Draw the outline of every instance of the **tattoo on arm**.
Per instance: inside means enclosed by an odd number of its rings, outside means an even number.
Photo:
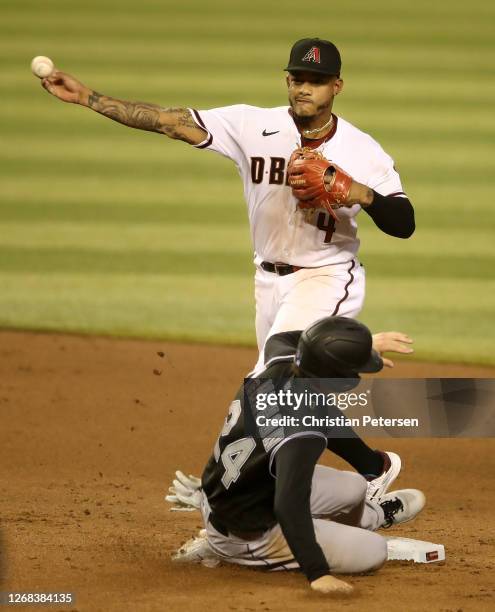
[[[368,187],[366,187],[365,194],[363,201],[360,204],[364,207],[371,205],[374,199],[374,194],[372,189]]]
[[[187,130],[198,129],[197,125],[194,121],[189,110],[182,108],[173,108],[165,109],[153,104],[124,101],[102,95],[93,90],[88,97],[88,106],[95,111],[120,123],[134,128],[166,134],[170,138],[183,140],[194,144],[194,140],[187,136]]]
[[[149,104],[128,102],[105,96],[93,91],[88,98],[88,106],[99,113],[127,126],[150,131],[160,131],[160,116],[161,110],[158,106]]]
[[[198,126],[192,117],[191,113],[188,109],[180,108],[171,108],[167,109],[162,109],[163,112],[175,117],[175,121],[171,125],[165,124],[161,126],[161,131],[170,137],[170,138],[183,140],[187,142],[194,143],[191,139],[187,138],[185,131],[193,129],[197,130]]]
[[[181,127],[193,128],[197,126],[189,110],[185,109],[177,108],[179,109],[169,109],[175,111],[179,113],[178,125]]]

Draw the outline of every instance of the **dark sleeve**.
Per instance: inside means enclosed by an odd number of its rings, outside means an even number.
[[[373,190],[374,196],[372,204],[362,208],[373,220],[377,227],[387,234],[400,238],[408,238],[414,233],[415,229],[414,209],[409,199],[404,197],[384,196]]]
[[[325,440],[320,437],[298,437],[285,442],[276,453],[275,458],[276,479],[274,511],[283,533],[294,556],[306,576],[310,582],[330,572],[329,567],[322,550],[316,540],[313,522],[310,507],[310,499],[312,479],[315,466],[318,459],[325,448]]]

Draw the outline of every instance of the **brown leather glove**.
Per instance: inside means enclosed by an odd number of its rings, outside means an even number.
[[[296,149],[292,154],[288,166],[288,181],[294,195],[299,201],[298,208],[322,208],[326,210],[337,220],[334,209],[344,206],[348,198],[353,178],[335,164],[326,159],[322,154],[308,147]],[[330,174],[331,182],[325,182],[325,174]]]

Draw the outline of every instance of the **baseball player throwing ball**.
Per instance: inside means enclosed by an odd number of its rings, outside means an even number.
[[[179,550],[175,560],[184,561],[221,559],[226,562],[275,570],[301,568],[313,589],[322,593],[345,593],[352,590],[352,586],[332,575],[340,573],[362,573],[380,568],[387,559],[387,542],[376,530],[412,520],[424,508],[425,498],[420,490],[405,489],[383,494],[374,502],[366,498],[367,481],[358,473],[336,470],[316,463],[332,441],[321,432],[308,427],[278,439],[252,437],[246,427],[244,416],[244,390],[242,386],[232,404],[200,482],[190,488],[195,489],[206,529],[200,538],[191,540]],[[285,380],[298,377],[309,378],[338,377],[347,391],[356,385],[360,372],[378,372],[383,365],[382,357],[372,346],[372,337],[367,327],[352,319],[341,317],[325,317],[302,331],[281,333],[268,339],[266,350],[272,357],[259,379]]]
[[[207,110],[183,108],[163,108],[157,105],[119,100],[94,91],[67,74],[56,70],[41,82],[45,89],[65,102],[80,104],[127,126],[159,133],[229,158],[236,164],[243,181],[253,244],[255,265],[256,331],[260,356],[254,372],[264,368],[263,352],[267,338],[276,333],[303,328],[322,317],[332,315],[356,317],[363,305],[365,288],[364,270],[357,258],[358,246],[356,215],[363,209],[381,230],[390,235],[403,238],[411,236],[415,228],[413,207],[404,192],[392,159],[375,140],[332,112],[334,99],[343,89],[340,53],[333,43],[316,38],[298,40],[292,48],[286,69],[289,105],[275,108],[260,108],[243,104]]]

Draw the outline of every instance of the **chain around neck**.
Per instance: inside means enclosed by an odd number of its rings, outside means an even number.
[[[302,130],[303,135],[306,136],[318,133],[332,126],[333,122],[333,115],[331,115],[329,121],[321,127],[309,130]]]

